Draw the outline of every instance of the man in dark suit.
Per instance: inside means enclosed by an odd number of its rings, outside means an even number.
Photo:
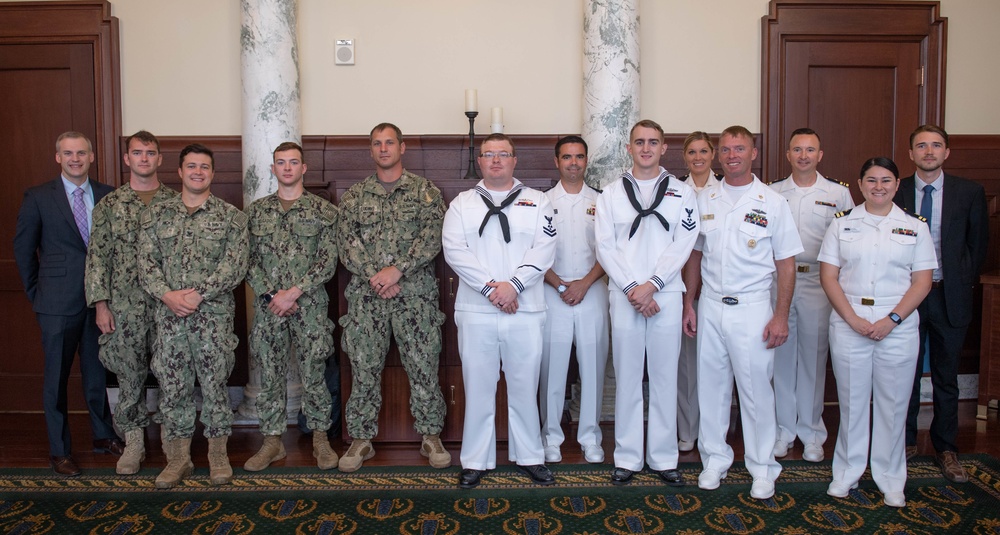
[[[944,173],[941,168],[950,153],[947,133],[936,125],[922,125],[911,134],[909,156],[917,168],[914,176],[903,178],[893,201],[902,208],[927,218],[938,258],[938,268],[933,271],[933,287],[918,309],[920,320],[920,344],[918,364],[908,412],[906,430],[907,459],[916,454],[917,417],[920,403],[920,382],[923,372],[922,357],[929,342],[929,348],[934,414],[930,429],[931,440],[936,452],[935,461],[946,478],[954,482],[966,482],[969,478],[958,460],[956,443],[959,393],[957,378],[959,360],[968,326],[972,320],[973,289],[987,252],[989,223],[984,188],[975,182]]]
[[[55,159],[62,167],[62,177],[28,189],[25,193],[17,220],[14,242],[14,253],[20,276],[40,326],[44,357],[43,404],[48,432],[51,466],[58,475],[79,476],[80,470],[71,456],[71,445],[67,414],[67,384],[74,356],[79,351],[83,389],[91,419],[94,451],[121,455],[124,445],[115,433],[106,393],[105,370],[98,358],[98,331],[94,309],[87,307],[84,292],[84,272],[93,206],[114,188],[89,179],[88,172],[94,158],[91,142],[79,132],[66,132],[57,138]]]

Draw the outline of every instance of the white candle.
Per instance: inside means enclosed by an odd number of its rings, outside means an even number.
[[[493,107],[491,110],[491,122],[495,125],[503,125],[503,109],[500,107]]]
[[[468,112],[477,112],[478,106],[477,89],[467,89],[465,92],[465,110]]]

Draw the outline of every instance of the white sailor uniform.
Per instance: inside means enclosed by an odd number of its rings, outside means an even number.
[[[905,422],[917,361],[919,314],[915,310],[879,342],[857,334],[835,311],[830,315],[831,355],[840,403],[840,424],[832,467],[834,480],[853,486],[864,473],[869,455],[869,433],[871,429],[870,456],[872,478],[883,493],[903,492],[907,475],[905,455]],[[839,283],[855,312],[867,321],[876,322],[891,313],[910,286],[912,272],[935,269],[937,261],[927,223],[893,205],[889,214],[880,220],[867,212],[863,204],[836,218],[828,230],[818,257],[818,261],[839,267]]]
[[[815,185],[807,188],[799,188],[791,177],[771,183],[770,187],[787,199],[805,251],[796,256],[796,281],[789,314],[789,337],[784,344],[775,349],[774,374],[774,390],[778,431],[777,439],[791,445],[797,436],[804,445],[813,444],[822,448],[828,434],[822,418],[826,375],[826,365],[829,348],[829,318],[832,308],[820,284],[819,265],[816,259],[825,234],[836,213],[853,208],[854,203],[848,186],[817,173]]]
[[[565,437],[560,424],[566,396],[566,385],[571,349],[575,346],[580,378],[580,412],[577,435],[578,443],[584,448],[591,445],[601,446],[603,437],[599,424],[603,399],[604,378],[609,346],[608,289],[603,277],[593,283],[580,303],[570,306],[563,301],[557,290],[548,285],[543,285],[547,307],[540,377],[540,406],[543,446],[560,447]],[[596,262],[594,225],[598,190],[585,186],[579,194],[568,194],[561,182],[545,193],[552,205],[558,232],[555,259],[552,269],[564,282],[582,279],[592,270]]]
[[[803,250],[786,200],[754,176],[751,185],[734,205],[724,181],[703,190],[697,199],[701,216],[701,234],[695,248],[702,251],[702,286],[698,322],[698,387],[701,416],[698,446],[705,469],[724,473],[733,463],[733,449],[725,442],[730,420],[732,390],[729,386],[735,377],[740,403],[745,449],[745,464],[753,479],[774,482],[782,470],[772,454],[776,433],[774,396],[771,384],[774,352],[763,339],[764,329],[773,316],[770,294],[776,261],[790,258]]]
[[[598,259],[609,276],[613,355],[616,382],[614,466],[633,471],[642,471],[645,462],[655,471],[676,469],[678,457],[676,425],[677,380],[676,375],[682,333],[681,324],[683,285],[681,271],[697,239],[699,218],[696,196],[692,188],[661,169],[649,200],[640,200],[639,187],[631,174],[627,173],[607,187],[598,199],[596,229]],[[646,319],[628,302],[628,292],[645,282],[651,282],[659,289],[653,296],[661,312]],[[645,457],[643,453],[644,433],[642,384],[644,371],[648,372],[649,384],[648,432]],[[652,214],[641,218],[629,198],[626,187],[632,187],[641,206],[648,210],[656,198],[662,198]]]
[[[500,206],[501,200],[492,195],[482,181],[473,189],[461,193],[451,203],[444,219],[442,237],[444,258],[461,280],[455,300],[455,314],[466,398],[463,437],[460,459],[464,469],[486,470],[496,468],[495,395],[501,367],[506,377],[509,423],[509,457],[520,465],[537,465],[545,463],[538,414],[537,397],[545,307],[542,279],[554,260],[556,231],[551,205],[543,193],[525,186],[515,179],[513,192],[518,192],[514,201],[501,211],[509,225],[507,242],[500,215],[485,218],[490,212],[481,196],[492,197],[495,205]],[[518,311],[513,314],[503,313],[487,299],[492,290],[486,283],[508,281],[518,292]]]

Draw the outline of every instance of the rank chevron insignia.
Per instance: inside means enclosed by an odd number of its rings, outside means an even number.
[[[686,230],[690,231],[695,229],[696,224],[692,217],[693,209],[684,209],[687,213],[687,218],[681,222],[682,227]]]
[[[542,229],[545,234],[550,237],[555,237],[557,233],[556,228],[552,225],[553,217],[547,216],[543,216],[547,223]]]

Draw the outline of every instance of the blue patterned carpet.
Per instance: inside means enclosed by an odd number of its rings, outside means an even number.
[[[882,534],[1000,534],[1000,461],[985,455],[962,455],[961,460],[972,478],[968,484],[953,484],[944,479],[928,457],[911,461],[904,509],[887,508],[873,482],[866,477],[847,499],[833,499],[824,493],[830,478],[830,463],[785,462],[775,498],[762,502],[749,497],[750,478],[741,464],[733,467],[719,490],[708,492],[696,488],[697,464],[681,465],[688,485],[680,488],[665,487],[654,474],[639,474],[630,486],[614,487],[607,481],[611,465],[553,465],[558,484],[547,489],[531,485],[526,477],[506,466],[488,474],[480,487],[472,491],[456,489],[458,467],[440,471],[427,468],[363,468],[351,475],[305,468],[278,468],[252,475],[238,469],[232,486],[211,488],[204,468],[177,490],[159,491],[152,486],[158,468],[147,469],[135,476],[116,476],[111,469],[86,471],[80,478],[64,479],[40,469],[0,469],[0,533],[35,534],[337,534],[618,534],[651,533],[690,535],[718,533],[750,533],[792,535],[847,533]]]

